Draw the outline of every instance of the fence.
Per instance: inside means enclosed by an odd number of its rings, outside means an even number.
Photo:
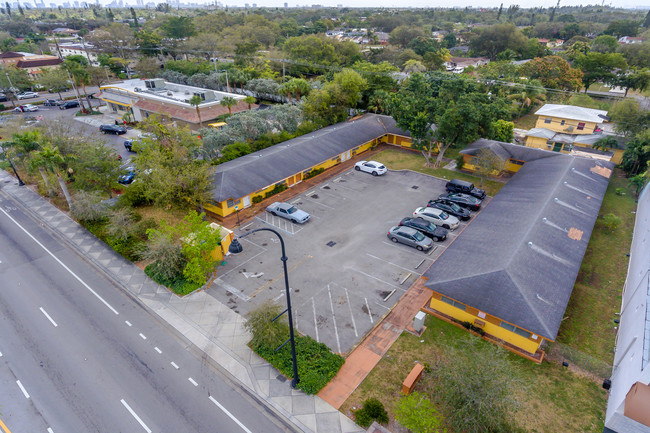
[[[547,358],[550,360],[554,360],[565,361],[577,367],[582,370],[597,376],[602,379],[610,378],[612,371],[612,366],[601,359],[599,359],[573,348],[560,343],[554,342],[556,343],[549,343],[547,351]]]

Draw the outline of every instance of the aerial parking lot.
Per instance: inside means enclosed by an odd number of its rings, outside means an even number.
[[[312,215],[306,224],[297,224],[262,211],[251,221],[242,225],[234,234],[240,235],[260,227],[274,228],[283,236],[286,246],[294,318],[298,330],[329,346],[334,352],[347,353],[385,315],[419,276],[424,272],[471,220],[461,223],[458,229],[449,232],[446,241],[436,242],[431,250],[422,252],[403,244],[391,242],[387,236],[388,230],[406,217],[411,217],[414,210],[445,192],[445,180],[409,171],[389,172],[382,176],[373,176],[367,173],[349,170],[310,189],[287,201]],[[285,290],[279,240],[270,232],[259,232],[240,240],[245,251],[227,257],[208,293],[234,310],[244,315],[266,301],[272,300],[284,305]]]

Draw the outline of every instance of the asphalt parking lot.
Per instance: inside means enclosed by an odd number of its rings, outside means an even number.
[[[414,210],[445,191],[445,180],[410,171],[390,171],[384,176],[374,177],[370,174],[349,170],[312,188],[288,201],[311,214],[311,220],[303,225],[297,225],[264,212],[259,213],[253,221],[242,225],[234,234],[240,235],[254,229],[264,227],[274,228],[282,234],[286,247],[295,323],[298,330],[326,344],[335,352],[346,353],[390,310],[409,287],[433,262],[468,223],[463,221],[458,229],[449,233],[447,240],[435,243],[430,252],[422,252],[402,244],[393,244],[386,236],[389,229],[404,217],[411,216]],[[244,252],[226,257],[226,264],[219,268],[218,277],[207,292],[243,316],[268,299],[285,305],[285,292],[279,239],[270,232],[258,232],[241,240]]]

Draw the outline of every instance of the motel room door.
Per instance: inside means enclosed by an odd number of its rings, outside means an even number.
[[[250,196],[244,196],[242,200],[243,208],[247,208],[251,206],[251,203]]]
[[[351,155],[351,151],[348,151],[341,154],[341,162],[343,162],[349,159],[350,159]]]

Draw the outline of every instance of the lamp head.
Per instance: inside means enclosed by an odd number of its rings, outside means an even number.
[[[231,243],[229,247],[229,252],[233,254],[237,254],[243,251],[243,248],[241,244],[238,240],[239,239],[234,239]]]

